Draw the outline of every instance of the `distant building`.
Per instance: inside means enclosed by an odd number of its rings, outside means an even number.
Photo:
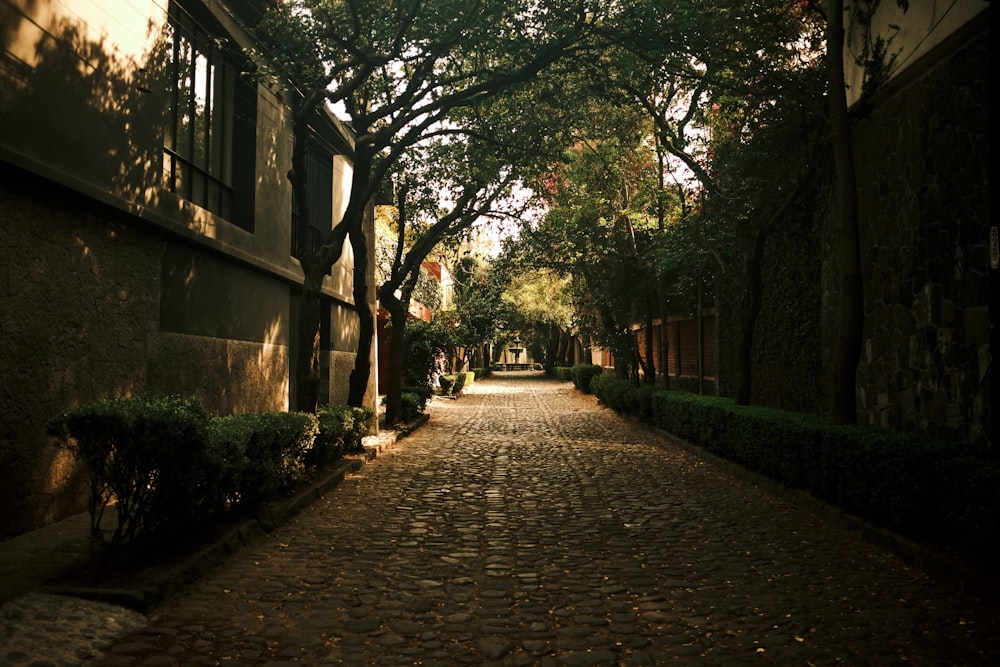
[[[318,114],[309,148],[315,233],[308,239],[293,238],[293,194],[286,177],[291,158],[290,89],[270,89],[243,74],[255,66],[244,53],[252,44],[251,31],[269,1],[165,0],[31,2],[0,3],[0,306],[0,540],[85,509],[82,480],[70,457],[45,437],[46,421],[70,406],[91,400],[141,393],[195,395],[212,414],[285,409],[294,404],[294,346],[302,271],[295,255],[339,220],[350,194],[352,136],[332,117]],[[324,318],[321,334],[325,377],[321,401],[344,403],[358,338],[352,291],[353,258],[349,245],[324,285]],[[374,377],[369,389],[374,407]]]

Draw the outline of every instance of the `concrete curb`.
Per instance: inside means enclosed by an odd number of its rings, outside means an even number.
[[[417,420],[396,429],[367,437],[363,444],[363,452],[350,455],[336,462],[319,474],[311,483],[288,498],[268,504],[254,516],[231,527],[196,552],[180,560],[145,571],[135,577],[136,584],[124,586],[87,586],[53,583],[42,587],[41,592],[110,603],[147,614],[167,597],[200,577],[223,562],[225,558],[252,544],[288,521],[345,480],[347,476],[360,470],[368,463],[395,446],[396,442],[428,422],[429,416],[422,413]]]

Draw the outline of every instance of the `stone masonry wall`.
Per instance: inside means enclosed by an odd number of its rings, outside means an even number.
[[[54,445],[45,434],[46,422],[64,409],[81,402],[141,391],[146,382],[146,360],[156,341],[160,243],[157,235],[131,223],[129,217],[0,164],[0,407],[0,539],[85,509],[85,486],[71,455]]]
[[[86,483],[74,458],[46,435],[46,422],[65,409],[85,402],[146,392],[154,395],[175,394],[197,397],[211,414],[287,409],[289,354],[282,322],[287,320],[288,285],[256,277],[256,292],[239,293],[248,282],[246,268],[232,266],[234,289],[224,296],[244,310],[216,312],[219,332],[238,330],[236,320],[249,320],[244,329],[258,330],[257,319],[275,323],[254,340],[163,330],[163,265],[167,244],[165,234],[144,221],[0,162],[0,464],[0,540],[39,527],[86,509]],[[211,307],[199,307],[189,319],[210,328]],[[226,260],[220,257],[214,279],[225,272]],[[247,302],[255,312],[246,315]]]
[[[989,33],[971,41],[947,60],[884,100],[876,100],[873,112],[857,120],[853,128],[859,189],[866,312],[863,353],[858,374],[859,421],[893,428],[916,431],[986,447],[991,420],[990,364],[989,171]],[[826,285],[832,285],[836,275],[828,272]]]

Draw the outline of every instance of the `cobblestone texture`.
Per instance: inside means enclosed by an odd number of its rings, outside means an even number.
[[[143,627],[119,638],[95,663],[103,667],[215,665],[711,665],[992,665],[1000,658],[995,601],[981,602],[908,568],[855,535],[769,494],[595,405],[568,385],[540,378],[478,381],[459,401],[434,399],[429,423],[265,539],[249,547],[157,610]]]

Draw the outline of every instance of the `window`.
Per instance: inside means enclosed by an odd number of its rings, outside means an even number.
[[[307,198],[309,206],[309,223],[308,238],[299,238],[299,209],[297,200],[293,200],[292,245],[291,254],[300,260],[306,252],[316,252],[325,240],[332,227],[333,205],[333,155],[330,151],[320,147],[316,141],[310,140],[307,146],[305,155],[307,179]]]
[[[224,39],[216,38],[223,33],[207,11],[191,2],[182,3],[170,2],[169,18],[172,32],[170,62],[170,105],[164,139],[164,184],[167,189],[249,231],[253,231],[255,156],[256,89],[241,79],[242,59],[239,50]]]

